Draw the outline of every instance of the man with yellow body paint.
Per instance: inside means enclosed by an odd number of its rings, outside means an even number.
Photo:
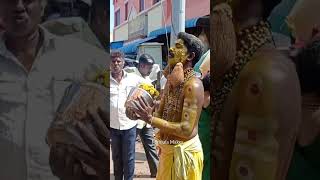
[[[174,46],[169,51],[169,60],[165,75],[168,80],[158,109],[154,115],[152,115],[153,109],[141,97],[136,105],[139,108],[135,112],[140,118],[155,127],[161,129],[157,135],[160,152],[159,166],[157,176],[157,180],[200,180],[202,175],[203,163],[203,153],[201,143],[198,134],[198,123],[204,99],[204,91],[202,83],[200,79],[196,77],[193,67],[201,57],[204,51],[202,42],[196,37],[190,34],[184,33],[178,33],[178,39]]]
[[[299,83],[293,62],[277,50],[273,42],[270,25],[267,21],[267,17],[280,0],[234,0],[227,3],[223,1],[213,4],[211,20],[211,32],[213,56],[212,66],[213,78],[213,86],[211,96],[213,107],[213,144],[212,148],[213,154],[212,175],[214,180],[282,180],[286,178],[297,136],[301,113],[301,103]]]

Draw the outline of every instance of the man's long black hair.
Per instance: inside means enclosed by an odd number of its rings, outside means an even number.
[[[180,32],[177,37],[178,39],[182,39],[184,42],[184,43],[187,48],[189,53],[192,52],[196,53],[195,54],[195,56],[192,62],[193,67],[200,59],[204,53],[204,46],[201,40],[195,36],[194,35],[183,32]]]

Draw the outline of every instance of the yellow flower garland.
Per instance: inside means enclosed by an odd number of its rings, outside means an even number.
[[[151,96],[154,100],[156,98],[158,97],[160,93],[156,90],[152,84],[143,83],[139,85],[139,88],[146,90]]]

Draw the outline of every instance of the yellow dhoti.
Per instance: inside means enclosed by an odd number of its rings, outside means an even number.
[[[203,163],[203,155],[202,146],[198,135],[188,141],[177,144],[172,145],[168,144],[168,141],[163,141],[159,140],[159,145],[161,153],[160,155],[159,164],[157,175],[157,180],[201,180],[202,175]]]

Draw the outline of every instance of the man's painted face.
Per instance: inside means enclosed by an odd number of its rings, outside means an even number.
[[[188,55],[188,50],[186,46],[184,45],[184,41],[182,39],[178,39],[175,44],[173,48],[172,46],[169,50],[169,55],[168,62],[170,66],[174,66],[178,63],[181,62],[183,64],[185,63],[189,54]]]
[[[42,11],[43,13],[43,8],[41,0],[0,0],[0,12],[6,27],[5,28],[7,33],[16,36],[24,36],[29,34],[36,30],[41,21]]]
[[[113,57],[110,65],[111,69],[112,74],[113,73],[119,73],[123,70],[124,64],[124,60],[120,57],[114,57],[114,59]]]

